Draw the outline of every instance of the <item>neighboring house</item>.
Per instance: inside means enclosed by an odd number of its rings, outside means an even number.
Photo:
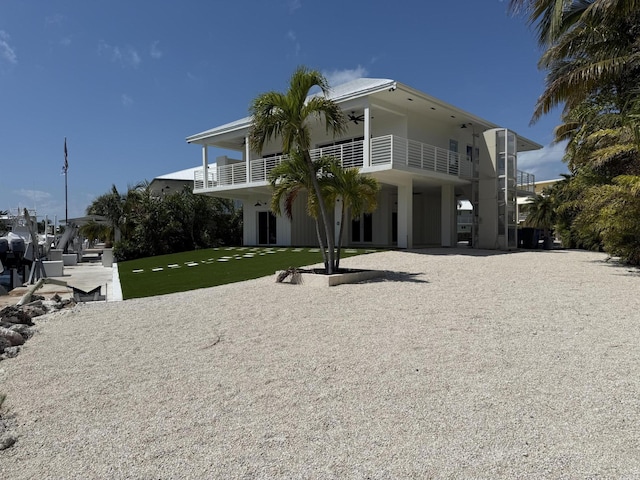
[[[542,194],[545,188],[553,186],[554,184],[563,180],[564,179],[553,179],[551,180],[537,181],[535,185],[535,194]]]
[[[425,246],[455,246],[457,242],[457,205],[460,200],[469,200],[473,206],[473,247],[508,250],[517,247],[517,197],[533,194],[534,176],[517,170],[517,153],[542,148],[538,144],[515,133],[393,80],[362,78],[333,88],[331,97],[343,110],[348,121],[348,130],[340,139],[328,136],[320,122],[312,126],[312,157],[329,154],[340,160],[344,167],[358,167],[362,173],[376,178],[382,186],[377,211],[352,220],[346,225],[344,242],[346,246],[371,246],[409,248]],[[317,241],[313,220],[306,215],[304,198],[294,204],[293,219],[275,216],[268,210],[272,191],[267,179],[268,172],[283,159],[281,145],[277,140],[267,145],[261,154],[250,151],[247,137],[252,123],[249,117],[187,137],[187,142],[202,146],[202,167],[195,169],[194,192],[202,194],[243,201],[243,241],[245,245],[316,245]],[[237,152],[237,158],[219,157],[212,163],[209,158],[209,148],[218,148]],[[340,203],[335,206],[334,219],[338,231]]]
[[[518,198],[519,214],[518,218],[521,225],[525,224],[527,216],[528,216],[527,205],[529,202],[529,197],[525,198]],[[556,183],[564,179],[551,179],[553,180],[536,181],[535,185],[534,194],[539,195],[544,194],[545,189],[552,186]]]
[[[193,187],[193,182],[196,169],[201,171],[201,167],[194,167],[156,177],[150,182],[149,187],[154,194],[160,196],[181,191],[185,186]]]

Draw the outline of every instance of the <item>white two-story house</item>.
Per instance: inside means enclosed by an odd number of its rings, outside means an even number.
[[[410,248],[429,246],[455,246],[457,239],[457,205],[460,200],[469,200],[473,207],[472,245],[477,248],[510,249],[517,247],[517,198],[534,192],[534,176],[517,170],[517,153],[542,148],[538,144],[515,133],[393,80],[362,78],[333,88],[330,96],[342,109],[348,121],[347,132],[339,138],[328,137],[322,124],[312,125],[312,157],[330,155],[338,159],[343,166],[359,168],[361,173],[376,178],[381,184],[378,208],[373,213],[350,219],[345,229],[344,245],[356,247],[368,246]],[[267,177],[270,170],[284,159],[280,143],[276,139],[260,153],[250,151],[248,137],[252,119],[248,117],[188,137],[187,142],[201,146],[202,167],[195,170],[194,193],[240,200],[243,204],[244,225],[243,240],[245,245],[307,246],[317,244],[314,223],[306,214],[304,198],[297,200],[292,219],[274,216],[269,209],[271,190]],[[236,151],[237,155],[210,158],[210,148]],[[335,231],[339,232],[340,206],[338,202],[334,210]]]

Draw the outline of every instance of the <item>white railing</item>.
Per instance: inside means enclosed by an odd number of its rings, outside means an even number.
[[[250,163],[250,170],[251,182],[260,182],[267,181],[269,172],[278,165],[284,160],[286,160],[287,156],[280,155],[282,156],[276,156],[264,158],[256,160],[252,160]]]
[[[516,181],[517,189],[531,192],[535,192],[535,175],[524,171],[517,170],[517,176]]]
[[[446,149],[392,135],[371,138],[370,149],[371,167],[388,165],[395,167],[409,167],[424,171],[450,175],[465,179],[473,179],[473,164],[467,157]],[[248,179],[245,162],[209,168],[205,185],[203,170],[196,170],[194,178],[194,189],[198,190],[224,186],[267,181],[269,172],[284,160],[287,156],[275,156],[250,161]],[[344,168],[361,168],[365,165],[364,158],[364,142],[359,141],[315,149],[310,152],[314,160],[326,155],[336,158]],[[519,189],[530,191],[535,189],[535,175],[525,172],[517,171],[517,184]]]
[[[364,164],[364,143],[361,139],[360,141],[353,142],[321,148],[315,149],[310,152],[312,160],[316,160],[323,156],[336,158],[344,168],[361,168]]]
[[[371,139],[371,162],[372,166],[386,165],[390,164],[394,166],[406,166],[423,170],[457,176],[463,178],[473,178],[473,165],[468,159],[453,151],[392,135]]]

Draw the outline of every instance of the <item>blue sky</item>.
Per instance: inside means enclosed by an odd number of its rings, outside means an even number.
[[[536,99],[543,90],[544,75],[536,66],[540,54],[533,33],[522,19],[507,13],[507,0],[426,1],[330,0],[315,3],[308,0],[153,0],[0,0],[0,210],[35,207],[39,217],[65,219],[64,178],[61,174],[66,136],[69,154],[68,187],[68,217],[81,216],[94,198],[110,190],[112,183],[121,191],[141,181],[200,164],[200,147],[186,144],[185,137],[246,116],[250,101],[265,90],[285,91],[289,75],[301,64],[322,71],[333,86],[359,76],[394,79],[503,126],[546,146],[541,152],[519,158],[519,168],[535,173],[538,180],[555,178],[568,170],[562,162],[563,146],[551,146],[553,127],[559,123],[558,111],[529,126]]]

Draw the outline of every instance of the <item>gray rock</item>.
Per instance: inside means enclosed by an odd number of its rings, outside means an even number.
[[[0,338],[4,338],[12,344],[9,346],[15,346],[24,344],[24,339],[21,334],[12,330],[0,326]]]
[[[42,306],[32,305],[28,305],[30,306],[25,306],[23,307],[23,311],[32,318],[37,317],[43,315],[47,313],[47,310]]]
[[[9,434],[5,434],[5,435],[0,436],[0,451],[9,448],[14,445],[17,440],[18,439],[14,436]]]
[[[20,350],[21,347],[17,346],[14,346],[5,348],[3,355],[6,358],[15,358],[19,354]]]
[[[6,323],[16,323],[29,325],[33,325],[30,315],[24,311],[21,307],[15,306],[8,306],[0,310],[0,320]]]
[[[12,346],[10,341],[7,339],[3,337],[0,337],[0,354],[2,354],[6,348],[10,348]]]
[[[33,335],[33,331],[29,326],[22,324],[12,324],[7,328],[10,330],[14,331],[18,333],[26,340],[29,338]]]

